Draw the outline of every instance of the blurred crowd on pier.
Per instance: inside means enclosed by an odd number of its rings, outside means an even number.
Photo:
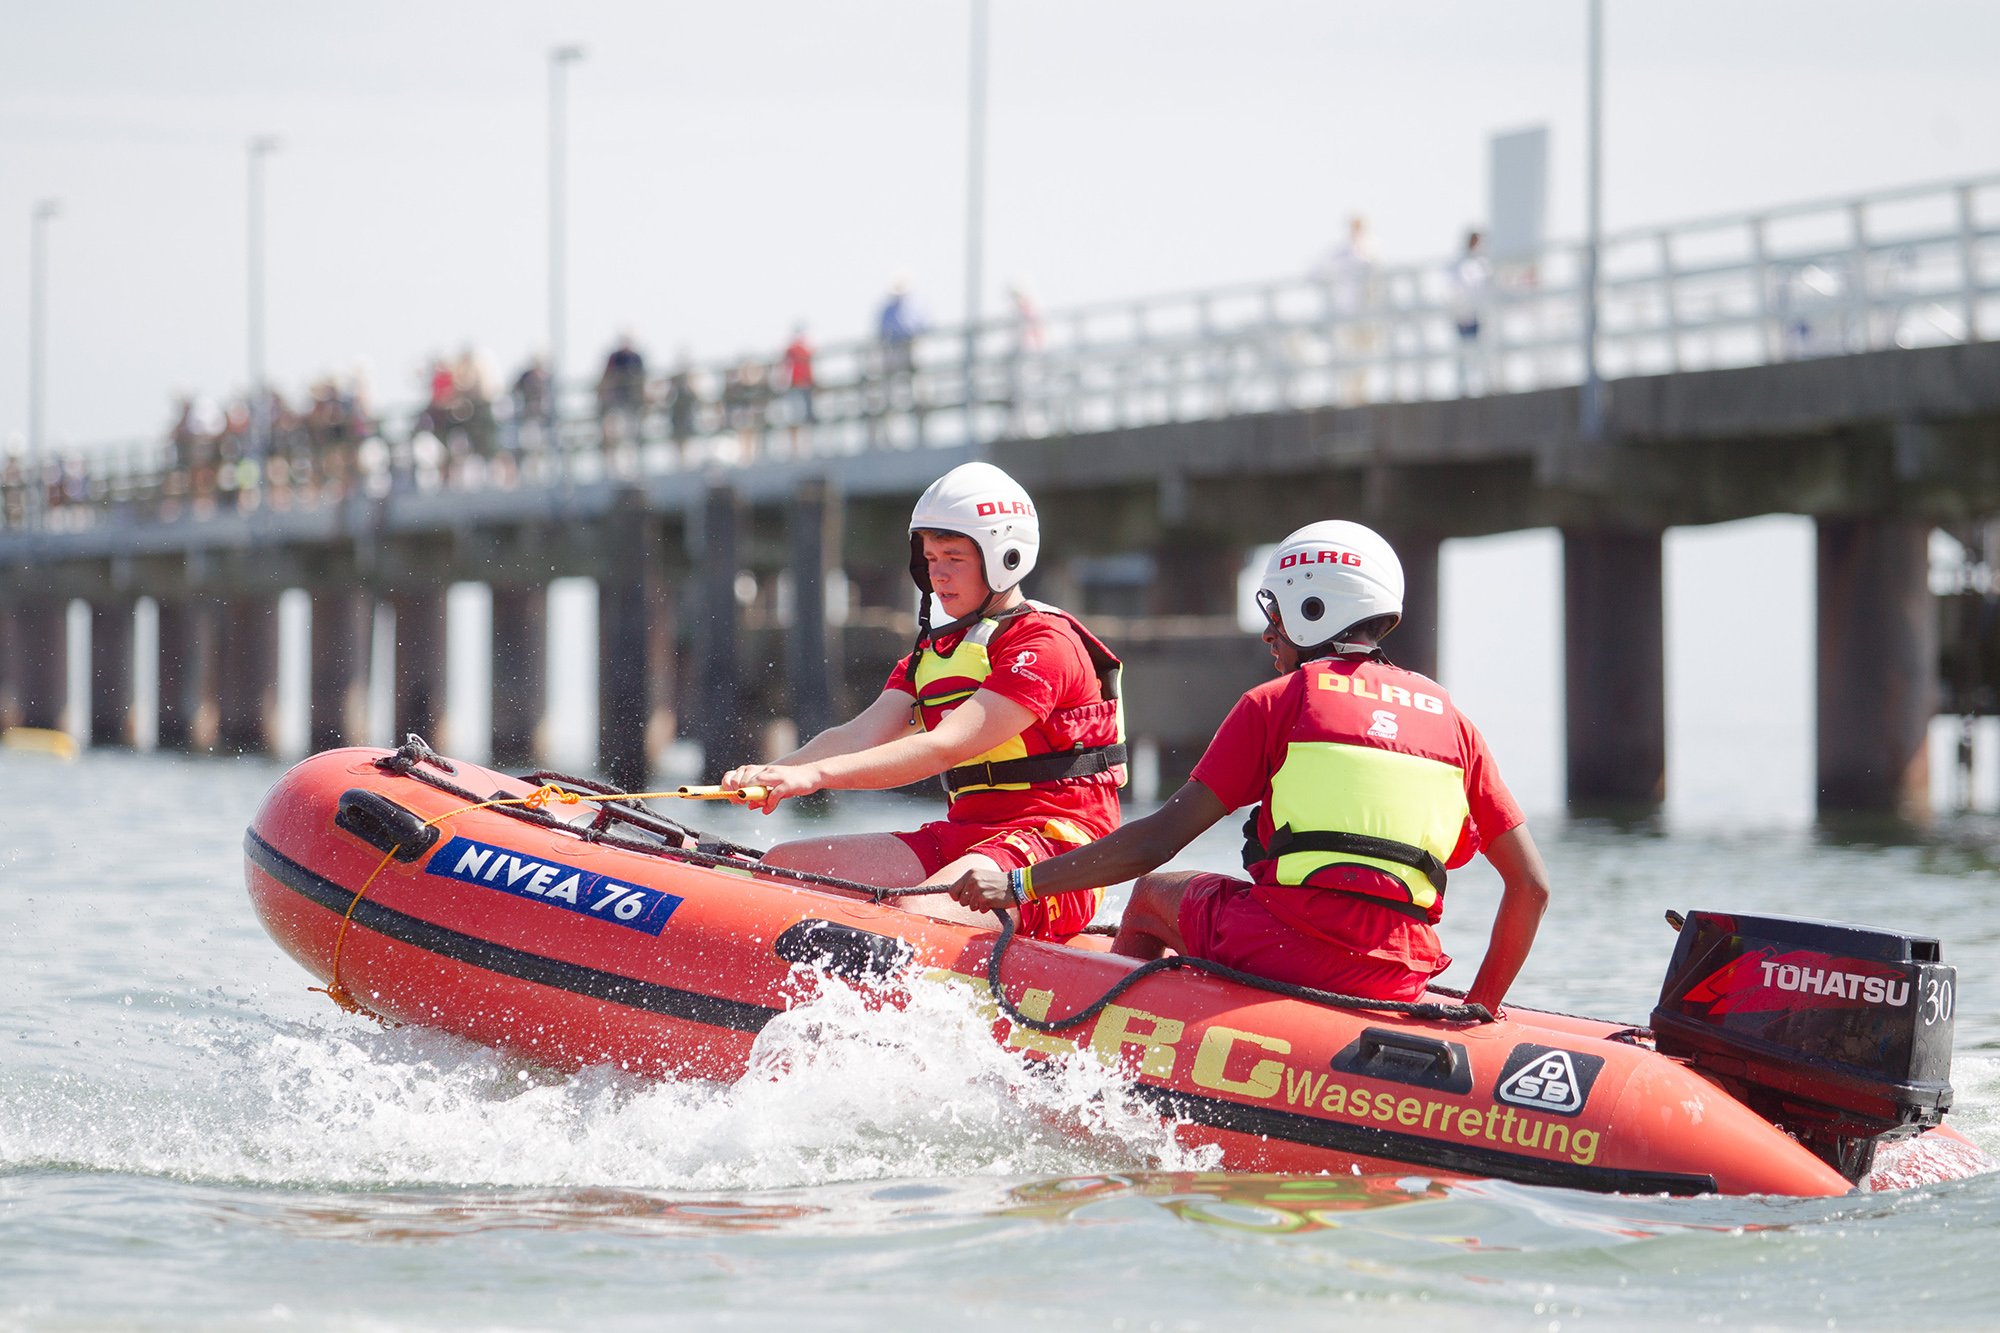
[[[555,370],[540,356],[506,368],[474,345],[397,375],[391,408],[378,405],[366,370],[350,367],[288,392],[268,385],[225,402],[195,391],[178,396],[165,439],[87,451],[12,441],[0,454],[0,527],[71,531],[132,516],[173,521],[436,491],[579,484],[946,442],[1092,433],[1132,425],[1291,409],[1472,396],[1576,383],[1580,372],[1583,252],[1574,245],[1503,256],[1476,227],[1442,260],[1384,266],[1365,218],[1351,215],[1313,264],[1291,278],[1062,310],[1049,327],[1025,284],[1010,285],[1006,304],[971,327],[934,328],[906,280],[888,282],[862,336],[820,347],[802,324],[747,355],[697,362],[683,349],[662,365],[631,331],[591,357]],[[1778,254],[1763,214],[1689,224],[1687,236],[1715,250],[1712,263],[1686,272],[1670,260],[1678,232],[1635,232],[1612,257],[1622,266],[1604,294],[1601,352],[1617,375],[1748,364],[1958,341],[1974,335],[1982,293],[1969,282],[1965,225],[1975,185],[1950,184],[1882,196],[1900,209],[1914,199],[1942,217],[1935,232],[1827,242],[1810,232]],[[1830,217],[1852,232],[1866,200],[1800,206],[1799,217]],[[1999,199],[2000,181],[1977,184]]]
[[[490,354],[470,346],[454,358],[434,357],[422,374],[418,404],[395,413],[377,410],[365,368],[322,376],[293,398],[274,388],[224,401],[197,392],[177,395],[163,446],[82,452],[67,450],[32,459],[17,440],[0,463],[0,523],[63,530],[85,525],[106,504],[143,500],[158,517],[198,516],[447,487],[513,486],[547,479],[563,450],[588,449],[613,474],[636,474],[642,448],[665,448],[670,465],[691,465],[700,453],[742,463],[775,451],[798,456],[808,448],[815,417],[814,348],[802,326],[773,359],[745,357],[724,368],[694,366],[684,354],[670,370],[654,372],[631,334],[623,335],[605,356],[591,388],[595,404],[567,401],[559,417],[549,367],[538,355],[506,377]],[[884,350],[907,374],[912,338]]]
[[[164,444],[31,455],[17,439],[0,459],[0,526],[74,530],[136,503],[161,520],[329,503],[360,495],[542,484],[563,471],[627,478],[649,471],[810,455],[821,423],[817,349],[803,324],[774,352],[697,365],[684,349],[666,368],[653,366],[633,333],[622,333],[598,364],[593,380],[570,378],[559,402],[549,365],[539,354],[508,373],[477,346],[429,360],[402,410],[378,409],[365,367],[324,375],[293,397],[272,386],[222,402],[201,392],[177,394]],[[920,344],[942,345],[903,280],[896,281],[876,310],[871,338],[839,348],[838,412],[874,442],[892,442],[888,417],[919,418],[934,405],[919,384]],[[1042,349],[1041,318],[1031,298],[1016,286],[1010,315],[994,329],[1020,355]]]

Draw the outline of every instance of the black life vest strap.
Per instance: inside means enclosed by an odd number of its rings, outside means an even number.
[[[1246,868],[1295,852],[1324,852],[1342,855],[1367,857],[1410,867],[1420,871],[1441,895],[1446,889],[1447,870],[1437,857],[1423,848],[1393,840],[1346,832],[1330,831],[1293,832],[1289,824],[1276,829],[1269,845],[1261,843],[1256,836],[1256,812],[1254,808],[1245,822],[1244,864]]]
[[[1011,783],[1047,783],[1102,773],[1128,762],[1127,746],[1121,742],[1111,745],[1082,747],[1066,751],[972,764],[948,770],[940,777],[947,792],[953,794],[967,786],[994,786]]]

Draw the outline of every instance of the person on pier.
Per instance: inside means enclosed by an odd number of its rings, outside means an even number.
[[[765,854],[763,862],[894,888],[936,883],[940,893],[901,899],[901,905],[948,919],[985,922],[991,917],[954,904],[942,889],[975,867],[1003,877],[1103,836],[1117,827],[1126,768],[1118,658],[1070,613],[1027,598],[1020,585],[1035,566],[1040,543],[1039,520],[1029,495],[1001,469],[969,462],[940,477],[919,499],[909,524],[911,573],[921,595],[915,647],[894,667],[880,696],[861,713],[772,762],[735,767],[721,778],[726,789],[763,786],[767,814],[782,800],[822,790],[887,790],[940,776],[949,801],[945,817],[912,831],[807,838],[780,844]],[[1033,938],[1065,941],[1087,926],[1101,904],[1102,888],[1080,883],[1017,909],[1020,930]],[[947,620],[933,627],[934,606]]]
[[[1448,964],[1434,928],[1442,915],[1446,872],[1482,850],[1503,878],[1503,894],[1484,959],[1466,999],[1495,1012],[1530,951],[1550,890],[1539,852],[1480,735],[1433,680],[1391,665],[1379,644],[1401,618],[1404,581],[1400,563],[1388,542],[1359,524],[1329,520],[1292,533],[1271,557],[1257,595],[1278,678],[1251,689],[1234,705],[1185,785],[1158,810],[1077,851],[1016,871],[970,867],[950,886],[954,900],[969,908],[1032,907],[1046,896],[1139,876],[1111,949],[1122,955],[1154,959],[1170,949],[1279,981],[1373,999],[1415,1000]],[[1246,880],[1220,874],[1156,871],[1230,811],[1255,804],[1244,830]]]

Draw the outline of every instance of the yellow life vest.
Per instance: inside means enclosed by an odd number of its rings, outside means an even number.
[[[1454,712],[1440,694],[1399,689],[1405,699],[1419,694],[1424,706],[1391,709],[1397,748],[1371,740],[1370,727],[1383,728],[1380,695],[1363,685],[1350,688],[1357,666],[1313,661],[1302,668],[1305,702],[1263,804],[1273,833],[1268,844],[1257,839],[1257,810],[1246,825],[1245,868],[1263,865],[1266,882],[1334,888],[1382,900],[1432,920],[1439,914],[1446,881],[1444,862],[1455,850],[1469,814],[1464,771],[1459,764]],[[1354,865],[1381,870],[1400,885],[1400,892],[1357,888],[1352,878],[1327,874],[1331,867]]]
[[[1115,772],[1120,786],[1124,785],[1126,754],[1120,660],[1070,613],[1043,603],[1030,601],[973,624],[947,654],[936,649],[934,638],[919,645],[910,675],[919,723],[928,731],[950,710],[979,690],[992,673],[991,642],[1017,615],[1032,612],[1059,617],[1076,630],[1088,653],[1099,682],[1099,701],[1054,710],[1042,726],[1012,737],[940,776],[949,796],[982,790],[1020,790],[1102,772]],[[1053,748],[1041,734],[1042,729],[1071,742],[1068,748]]]

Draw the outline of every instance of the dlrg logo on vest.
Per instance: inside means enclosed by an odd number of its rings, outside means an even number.
[[[1380,685],[1378,693],[1366,678],[1357,673],[1351,677],[1338,672],[1329,672],[1318,677],[1318,688],[1335,693],[1351,693],[1356,697],[1386,704],[1397,704],[1414,707],[1421,711],[1442,716],[1445,702],[1439,697],[1422,691],[1412,691],[1396,685],[1384,683]]]

